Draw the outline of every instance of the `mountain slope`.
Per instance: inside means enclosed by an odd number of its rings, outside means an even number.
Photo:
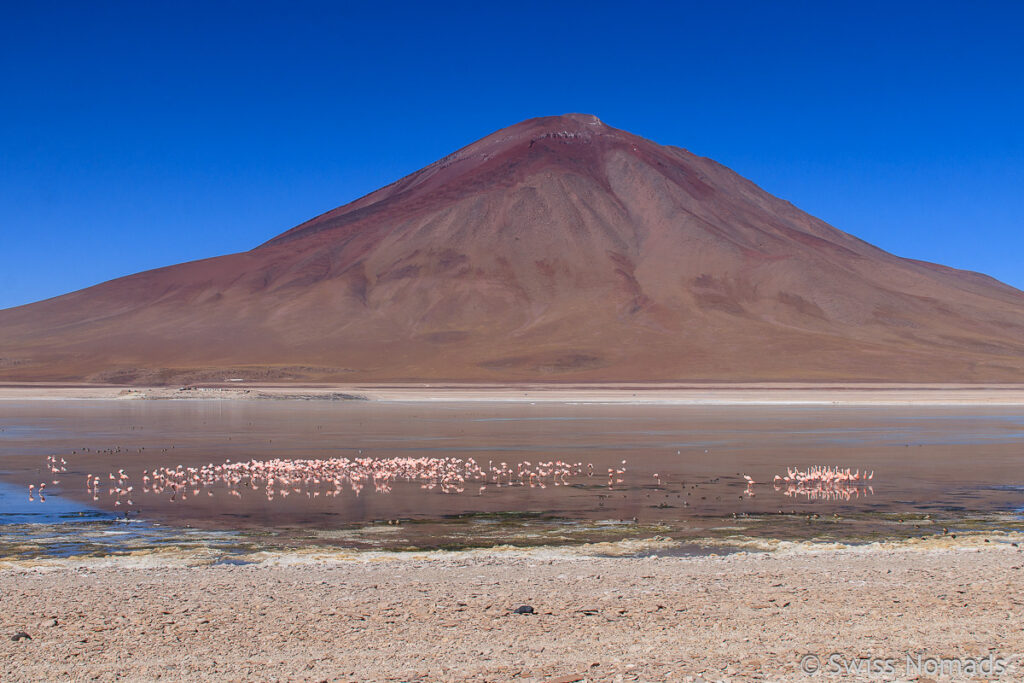
[[[237,376],[267,379],[372,380],[767,380],[1024,381],[1024,293],[984,276],[893,256],[802,212],[713,161],[609,127],[592,116],[573,115],[532,119],[492,134],[397,182],[285,232],[248,252],[144,272],[32,305],[0,311],[0,379],[76,379],[154,382]]]

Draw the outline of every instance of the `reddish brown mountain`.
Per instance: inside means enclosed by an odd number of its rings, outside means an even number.
[[[762,190],[718,163],[611,128],[590,115],[568,115],[529,120],[495,133],[387,187],[309,221],[248,252],[140,273],[42,302],[0,312],[0,379],[179,381],[232,377],[333,380],[811,380],[1024,381],[1024,293],[979,274],[896,257],[826,224]]]

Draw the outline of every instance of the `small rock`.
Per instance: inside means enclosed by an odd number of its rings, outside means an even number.
[[[11,640],[15,642],[19,642],[23,640],[30,640],[32,639],[30,635],[23,631],[19,631],[12,636]]]
[[[523,605],[518,607],[514,611],[514,613],[519,614],[534,614],[534,608],[529,605]]]

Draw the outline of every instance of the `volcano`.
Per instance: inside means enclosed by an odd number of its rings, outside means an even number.
[[[289,230],[250,251],[143,272],[41,302],[0,311],[0,379],[162,383],[232,378],[317,381],[733,381],[820,380],[1024,382],[1024,293],[986,276],[892,255],[816,219],[712,160],[610,127],[593,116],[572,114],[528,120],[492,134],[386,187]]]

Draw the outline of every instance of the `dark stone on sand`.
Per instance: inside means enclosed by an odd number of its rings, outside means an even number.
[[[22,640],[31,640],[31,636],[24,631],[20,631],[11,636],[11,641],[18,642]]]
[[[518,607],[514,611],[514,613],[519,614],[534,614],[534,607],[527,605],[523,605]]]

